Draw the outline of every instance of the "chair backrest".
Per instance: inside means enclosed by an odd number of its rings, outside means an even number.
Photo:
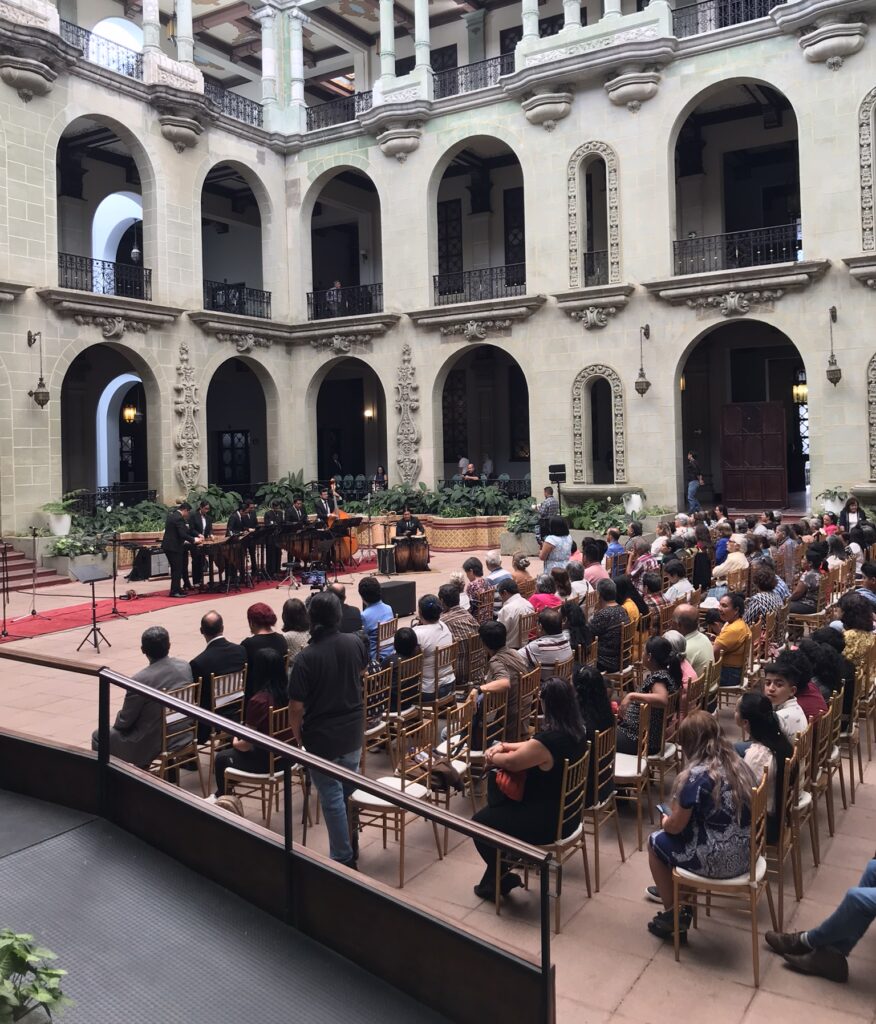
[[[807,729],[797,735],[795,748],[797,756],[799,783],[798,789],[807,789],[810,781],[812,765],[812,758],[817,719],[813,719],[807,724]],[[829,715],[824,715],[820,718],[827,718]]]
[[[566,660],[555,662],[552,666],[541,665],[541,679],[544,680],[549,678],[556,677],[567,680],[571,682],[572,674],[575,661],[574,655]]]
[[[487,651],[479,635],[475,633],[465,639],[464,646],[460,644],[459,664],[464,666],[461,676],[469,685],[474,686],[482,682],[484,677],[487,660]]]
[[[745,569],[734,570],[727,573],[726,578],[729,592],[740,592],[747,595],[749,587],[749,578],[750,568],[743,568]]]
[[[481,591],[477,596],[477,607],[476,618],[479,624],[487,622],[493,621],[494,615],[493,615],[495,592],[495,587],[490,587]]]
[[[586,595],[583,604],[585,618],[588,622],[595,612],[599,597],[597,590],[593,587]]]
[[[677,690],[669,695],[662,719],[661,729],[662,733],[662,742],[659,748],[661,755],[666,749],[667,745],[676,743],[679,723],[679,711],[681,691]]]
[[[718,688],[723,660],[723,655],[708,664],[705,673],[705,705],[708,707],[711,703]]]
[[[830,703],[830,711],[831,729],[830,736],[831,748],[838,745],[840,734],[842,730],[843,708],[843,700],[844,690],[840,690],[839,693],[835,693]]]
[[[788,619],[790,612],[790,601],[786,600],[776,611],[775,627],[773,632],[772,641],[776,648],[782,648],[786,645],[787,635]]]
[[[626,570],[629,558],[629,554],[626,552],[607,557],[606,562],[606,570],[608,574],[612,579],[619,575],[623,574]]]
[[[637,633],[637,622],[627,622],[622,625],[621,634],[619,669],[622,671],[632,666],[634,659],[634,650]]]
[[[197,720],[188,716],[182,712],[163,706],[161,750],[164,753],[168,752],[173,744],[174,750],[181,750],[197,743]],[[193,682],[170,690],[167,695],[196,707],[200,704],[201,678]]]
[[[586,648],[584,644],[579,644],[576,651],[575,659],[580,666],[596,666],[598,658],[599,638],[595,636],[590,643],[589,649]]]
[[[687,688],[686,694],[685,717],[694,711],[703,709],[705,703],[706,681],[708,673],[708,668],[702,674],[689,682]]]
[[[645,703],[641,703],[639,712],[637,744],[637,774],[641,774],[647,761],[649,744],[650,710],[650,705]]]
[[[538,627],[538,613],[534,610],[531,612],[520,614],[519,621],[519,638],[521,647],[531,640],[534,636]]]
[[[467,700],[451,706],[446,711],[447,756],[449,760],[463,760],[467,765],[469,761],[472,744],[472,734],[473,722],[476,706],[474,700]],[[436,734],[438,733],[438,718],[434,722]]]
[[[616,751],[616,728],[612,727],[596,733],[590,752],[595,761],[594,796],[594,804],[598,804],[600,800],[599,794],[604,787],[613,780]]]
[[[777,612],[775,609],[766,613],[761,623],[761,628],[753,654],[753,659],[760,662],[765,661],[769,659],[769,648],[774,639],[775,635]]]
[[[834,578],[829,571],[829,574],[820,576],[818,585],[816,607],[816,614],[825,610],[830,602],[834,584]]]
[[[529,672],[520,675],[518,685],[517,726],[517,738],[522,741],[528,737],[537,716],[541,675],[540,668],[536,667]]]
[[[398,628],[398,617],[396,616],[378,624],[377,639],[378,655],[381,647],[392,641]]]
[[[776,792],[776,812],[779,817],[779,830],[777,840],[777,845],[780,850],[784,848],[792,828],[792,813],[798,801],[800,785],[798,751],[796,746],[790,758],[785,759],[781,792]]]
[[[434,725],[431,720],[424,720],[412,724],[402,723],[399,729],[398,740],[398,756],[395,771],[401,782],[402,791],[412,783],[422,784],[430,792],[430,786],[433,757]]]
[[[592,745],[588,742],[584,755],[576,762],[570,763],[569,759],[564,759],[558,824],[556,838],[557,843],[562,840],[564,833],[571,834],[581,823],[585,803],[586,787]]]
[[[434,654],[434,668],[435,690],[437,694],[439,684],[440,674],[448,668],[454,669],[459,653],[459,642],[455,642],[442,646],[436,648]]]
[[[751,820],[750,835],[750,858],[749,879],[752,884],[756,884],[758,860],[765,855],[766,845],[767,805],[768,794],[767,789],[768,781],[766,771],[763,776],[758,786],[752,789],[750,813]]]
[[[379,671],[363,674],[363,701],[365,721],[387,717],[390,709],[393,670],[391,665]]]
[[[507,711],[507,690],[495,691],[491,690],[483,692],[481,707],[481,729],[479,735],[474,735],[472,741],[475,749],[484,751],[494,743],[502,741],[505,734]]]
[[[412,705],[420,703],[422,692],[422,678],[423,654],[419,653],[409,658],[400,660],[396,666],[396,680],[397,692],[396,709],[400,712]]]
[[[247,669],[245,665],[241,670],[212,676],[211,701],[211,709],[214,713],[222,711],[223,716],[239,722],[243,722],[244,699]]]
[[[520,595],[527,599],[535,593],[536,585],[536,580],[533,578],[525,580],[518,581],[518,588]]]

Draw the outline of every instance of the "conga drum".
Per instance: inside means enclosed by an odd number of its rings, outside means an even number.
[[[376,547],[378,571],[383,574],[388,575],[392,575],[396,574],[396,568],[395,549],[393,545],[382,545]]]
[[[409,539],[410,549],[410,570],[416,572],[423,572],[428,571],[429,555],[429,546],[426,537],[413,537]]]
[[[400,574],[406,573],[411,570],[411,539],[407,537],[397,537],[395,540],[395,558],[396,570]]]

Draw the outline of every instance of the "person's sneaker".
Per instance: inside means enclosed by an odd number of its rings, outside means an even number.
[[[218,798],[215,793],[213,793],[204,798],[207,803],[211,804],[215,804]]]
[[[523,887],[523,881],[520,876],[513,872],[508,872],[501,877],[500,884],[500,892],[502,896],[507,896],[512,891],[517,888]]]
[[[656,885],[653,885],[646,887],[645,894],[647,899],[655,903],[662,905],[662,900]]]
[[[802,932],[785,933],[772,931],[767,931],[765,935],[765,941],[772,950],[781,955],[804,955],[812,951],[812,947],[802,942]]]
[[[784,959],[792,969],[802,973],[819,976],[842,984],[848,981],[848,962],[846,957],[831,947],[821,947],[802,955],[784,954]]]
[[[672,939],[674,934],[674,911],[670,909],[659,912],[648,924],[648,930],[653,934],[664,939]],[[680,940],[685,943],[687,939],[687,932],[692,922],[692,911],[690,907],[684,905],[679,911],[679,926]]]

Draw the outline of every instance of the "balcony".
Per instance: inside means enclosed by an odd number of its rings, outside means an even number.
[[[204,309],[232,314],[269,319],[271,318],[271,292],[247,287],[244,283],[217,282],[205,280],[203,284],[203,293]]]
[[[583,253],[583,267],[585,287],[608,284],[608,250],[599,250]]]
[[[329,101],[307,108],[306,117],[306,130],[310,132],[349,122],[354,121],[358,115],[372,107],[372,91],[356,92],[349,96]]]
[[[80,49],[86,61],[108,69],[124,76],[143,81],[143,67],[142,54],[118,44],[67,21],[60,20],[60,35],[65,42]]]
[[[497,57],[490,58],[461,67],[439,72],[434,75],[434,96],[436,100],[455,95],[468,93],[496,86],[501,76],[514,72],[514,53],[508,53]]]
[[[524,262],[513,265],[434,275],[434,300],[436,305],[449,305],[457,303],[483,301],[524,295],[526,287],[526,268]]]
[[[768,16],[771,10],[784,0],[706,0],[702,2],[682,7],[672,11],[673,34],[678,38],[688,37],[751,21]]]
[[[114,295],[126,298],[151,300],[151,270],[141,266],[110,262],[72,254],[58,253],[59,287],[105,295]]]
[[[792,262],[799,260],[802,247],[802,239],[797,224],[786,225],[679,240],[673,243],[674,257],[674,272],[676,276]]]
[[[204,86],[205,98],[217,108],[219,112],[230,118],[255,127],[263,128],[263,106],[257,102],[225,89],[213,82],[205,79]]]
[[[359,316],[382,312],[383,305],[382,282],[374,284],[335,288],[307,293],[308,321],[329,319],[338,317]]]

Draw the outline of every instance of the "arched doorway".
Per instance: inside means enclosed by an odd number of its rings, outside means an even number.
[[[525,376],[517,361],[503,350],[492,345],[478,345],[461,353],[449,365],[440,391],[441,435],[435,441],[443,466],[443,478],[450,481],[459,471],[459,460],[464,457],[474,463],[480,473],[487,459],[494,465],[490,477],[518,480],[528,479],[530,471],[529,390]]]
[[[320,384],[316,402],[317,430],[317,470],[320,481],[326,481],[332,476],[343,478],[339,488],[345,495],[366,490],[365,481],[371,478],[380,464],[387,469],[386,416],[386,402],[383,386],[376,372],[360,359],[351,357],[340,360],[333,365]]]
[[[785,334],[771,325],[755,321],[738,321],[715,326],[699,339],[683,362],[679,379],[683,448],[679,462],[682,466],[687,450],[695,450],[707,483],[701,491],[700,501],[721,500],[732,508],[808,508],[809,458],[808,397],[804,362],[797,348]]]
[[[208,482],[229,490],[252,494],[268,478],[267,404],[264,389],[255,371],[244,359],[234,357],[224,362],[212,376],[207,393]]]

